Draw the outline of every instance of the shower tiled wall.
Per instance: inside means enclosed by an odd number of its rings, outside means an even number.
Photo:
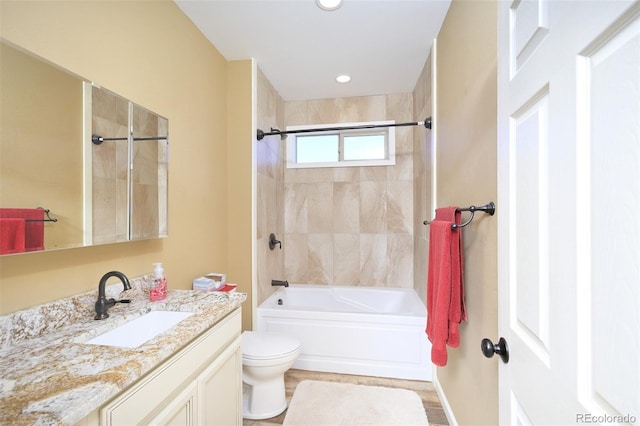
[[[128,241],[128,142],[120,141],[105,142],[99,145],[92,144],[92,161],[93,225],[93,244]],[[111,138],[124,138],[128,137],[129,101],[109,91],[93,86],[92,91],[92,133]]]
[[[157,140],[140,140],[133,143],[133,162],[131,192],[131,239],[137,239],[156,238],[167,235],[167,209],[168,144],[164,138]],[[133,125],[134,137],[138,138],[168,136],[168,120],[137,105],[133,105]]]
[[[120,96],[105,89],[93,86],[91,95],[92,133],[108,138],[122,138],[126,140],[106,141],[98,145],[92,144],[92,223],[93,243],[97,244],[126,241],[132,239],[156,238],[167,235],[167,189],[168,157],[166,140],[138,140],[133,145],[133,167],[129,176],[129,145],[127,140],[129,125],[129,108],[133,105],[133,129],[135,138],[164,136],[168,135],[168,120],[135,104]],[[129,219],[131,223],[131,235],[129,235]],[[131,202],[131,215],[129,215],[129,202]]]
[[[396,127],[396,166],[293,169],[284,169],[284,217],[285,277],[292,283],[404,287],[414,287],[414,163],[413,127]],[[391,120],[398,122],[413,121],[413,94],[389,95],[285,102],[285,125],[310,125],[334,123]]]
[[[269,249],[269,234],[274,233],[279,239],[284,241],[284,178],[283,173],[284,143],[279,136],[268,136],[260,141],[254,140],[255,145],[257,176],[257,204],[256,208],[257,230],[257,293],[256,300],[258,305],[264,301],[275,289],[270,284],[272,279],[287,279],[284,273],[284,266],[285,250],[277,248],[273,251]],[[272,127],[283,128],[283,101],[262,72],[258,69],[257,76],[257,127],[266,131]]]
[[[431,131],[415,128],[414,133],[414,154],[413,158],[414,178],[414,223],[415,231],[414,248],[414,261],[415,267],[414,288],[421,299],[426,303],[426,286],[428,243],[428,227],[423,224],[424,220],[432,219],[433,210],[431,198],[431,172],[432,174]],[[429,55],[413,92],[415,120],[420,121],[432,116],[431,81],[431,55]]]

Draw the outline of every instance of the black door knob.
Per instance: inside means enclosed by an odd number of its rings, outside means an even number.
[[[485,357],[490,358],[495,354],[499,355],[504,363],[508,363],[509,359],[509,349],[506,340],[502,337],[498,340],[498,344],[493,344],[491,340],[486,338],[481,341],[481,350]]]

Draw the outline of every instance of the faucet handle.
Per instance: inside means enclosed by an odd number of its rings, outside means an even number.
[[[271,233],[269,237],[269,246],[270,250],[274,250],[276,245],[278,245],[280,249],[282,249],[282,245],[281,241],[277,240],[275,234]]]

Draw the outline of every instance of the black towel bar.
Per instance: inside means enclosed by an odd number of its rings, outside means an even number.
[[[459,212],[463,212],[467,211],[471,212],[471,215],[467,221],[461,224],[453,224],[451,229],[456,229],[464,227],[468,225],[473,219],[474,215],[476,211],[481,211],[488,214],[492,216],[495,214],[495,202],[489,202],[488,204],[481,206],[470,206],[466,208],[457,208],[456,211]],[[425,225],[429,225],[430,221],[425,220],[423,223]]]
[[[44,209],[44,213],[46,217],[47,218],[41,219],[28,219],[24,221],[26,222],[56,222],[59,220],[56,218],[51,218],[50,215],[50,210],[48,209]]]

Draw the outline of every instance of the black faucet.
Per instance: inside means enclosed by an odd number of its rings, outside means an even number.
[[[271,283],[272,286],[280,286],[289,287],[289,285],[288,281],[284,280],[286,281],[276,280],[272,280]]]
[[[98,289],[98,298],[95,304],[96,315],[93,319],[98,320],[105,319],[109,317],[107,310],[116,303],[116,300],[112,298],[107,299],[105,293],[105,288],[108,278],[115,276],[118,277],[123,284],[125,290],[131,289],[131,286],[127,277],[122,273],[118,271],[110,271],[101,278]],[[117,302],[126,303],[130,302],[127,300],[122,300]]]

